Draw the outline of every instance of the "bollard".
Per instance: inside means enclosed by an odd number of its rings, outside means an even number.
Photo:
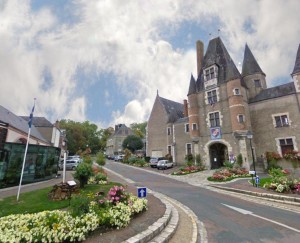
[[[255,181],[256,187],[258,187],[260,182],[260,180],[259,176],[256,176]]]

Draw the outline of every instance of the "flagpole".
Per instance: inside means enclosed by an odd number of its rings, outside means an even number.
[[[22,182],[23,176],[26,160],[27,153],[29,142],[31,130],[32,122],[33,118],[33,114],[35,107],[35,102],[36,98],[34,98],[34,104],[32,110],[30,114],[28,123],[29,127],[27,139],[26,147],[25,149],[23,162],[22,167],[20,179],[18,190],[17,197],[17,203],[19,200],[19,196]]]
[[[17,198],[17,203],[19,200],[19,196],[21,187],[22,181],[24,170],[26,159],[28,147],[30,136],[31,131],[31,127],[29,127],[28,135],[27,140],[25,151],[24,156],[22,168],[20,180],[18,189]]]

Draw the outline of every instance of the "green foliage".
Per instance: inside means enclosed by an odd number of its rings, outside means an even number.
[[[83,158],[83,163],[86,163],[92,165],[93,162],[91,156],[89,155],[85,155]]]
[[[110,127],[106,129],[100,129],[99,134],[100,137],[99,146],[100,151],[105,151],[106,147],[106,144],[109,137],[114,133],[114,129],[111,127]]]
[[[237,159],[237,163],[241,168],[243,164],[243,159],[242,154],[238,154]]]
[[[80,182],[80,187],[82,188],[87,184],[88,180],[93,174],[93,172],[92,165],[88,163],[84,163],[84,162],[78,165],[75,172],[74,177],[76,179]]]
[[[100,133],[98,130],[98,126],[87,121],[81,123],[70,120],[61,120],[60,122],[60,126],[62,129],[66,129],[66,135],[68,143],[67,144],[70,154],[76,154],[76,152],[80,150],[84,150],[87,148],[87,144],[90,149],[91,149],[92,153],[96,153],[100,148],[99,143],[100,145]]]
[[[100,166],[104,166],[106,162],[106,160],[104,154],[102,152],[98,152],[96,156],[96,163]]]
[[[225,161],[224,163],[224,167],[229,168],[233,168],[233,163],[229,162],[230,161]]]
[[[73,195],[70,204],[70,211],[73,217],[80,216],[89,212],[89,205],[90,201],[89,197],[88,197],[84,195]]]
[[[130,125],[131,130],[132,129],[136,136],[141,137],[139,138],[144,138],[146,133],[146,130],[147,122],[142,122],[144,123],[134,123]]]
[[[130,135],[128,136],[124,139],[124,140],[122,145],[123,149],[128,149],[133,153],[137,150],[142,149],[143,147],[143,143],[141,138],[135,135]]]
[[[202,159],[200,154],[196,154],[195,158],[196,162],[197,167],[198,166],[202,166]]]
[[[188,154],[185,156],[185,160],[187,164],[187,166],[192,166],[193,164],[194,158],[193,154]]]
[[[98,173],[95,177],[95,178],[97,182],[102,181],[107,181],[107,175],[103,173]]]
[[[273,168],[278,169],[282,169],[282,167],[278,165],[277,160],[275,159],[271,159],[267,161],[268,163],[268,170],[272,169]]]

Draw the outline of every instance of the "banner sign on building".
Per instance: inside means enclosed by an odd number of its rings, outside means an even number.
[[[215,128],[210,128],[210,131],[211,139],[215,140],[213,139],[221,139],[221,128],[219,127],[213,127]]]

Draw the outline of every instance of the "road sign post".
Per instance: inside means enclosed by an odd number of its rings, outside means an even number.
[[[147,188],[145,187],[138,187],[137,190],[137,194],[139,198],[145,198],[147,195]]]

